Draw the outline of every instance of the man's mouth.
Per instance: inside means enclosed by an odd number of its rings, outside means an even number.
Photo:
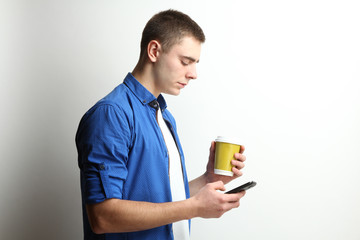
[[[186,83],[179,83],[181,82],[177,83],[183,88],[188,84]]]

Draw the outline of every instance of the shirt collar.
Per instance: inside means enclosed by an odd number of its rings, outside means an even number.
[[[149,91],[129,72],[125,78],[124,80],[124,84],[129,88],[142,104],[145,105],[152,103],[153,101],[157,101],[159,104],[161,109],[165,109],[167,106],[166,102],[163,96],[160,94],[158,98],[156,100],[156,97]]]

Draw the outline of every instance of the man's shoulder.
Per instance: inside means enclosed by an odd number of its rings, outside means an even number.
[[[121,83],[116,87],[108,94],[97,102],[85,113],[84,117],[85,119],[91,116],[109,114],[110,112],[122,118],[124,117],[127,118],[131,117],[133,113],[132,106],[135,100],[131,93],[125,84]]]
[[[136,100],[131,92],[128,88],[123,82],[116,87],[108,94],[94,105],[95,108],[106,105],[114,108],[118,110],[123,112],[127,112],[130,111],[134,101]]]

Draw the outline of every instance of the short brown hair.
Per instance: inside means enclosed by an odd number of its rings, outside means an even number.
[[[188,36],[193,37],[202,43],[205,42],[205,36],[200,26],[187,15],[181,12],[174,10],[170,9],[165,11],[160,12],[153,16],[147,23],[142,34],[140,58],[147,51],[147,47],[150,41],[155,40],[159,41],[164,51],[165,52],[169,51],[172,46],[180,42],[183,37]]]

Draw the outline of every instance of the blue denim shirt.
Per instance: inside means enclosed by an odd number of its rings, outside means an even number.
[[[190,196],[189,188],[184,160],[184,156],[176,130],[175,120],[167,109],[166,103],[162,95],[156,98],[129,73],[122,84],[118,86],[110,93],[94,105],[83,117],[80,122],[76,136],[76,142],[78,153],[78,164],[81,171],[81,187],[83,211],[84,233],[84,239],[139,239],[143,240],[150,239],[173,239],[171,224],[148,230],[129,233],[121,233],[96,235],[91,230],[85,208],[86,204],[98,203],[111,198],[158,203],[172,201],[169,178],[169,165],[168,152],[160,129],[156,119],[156,110],[160,107],[165,121],[169,127],[177,144],[181,158],[187,199]]]

